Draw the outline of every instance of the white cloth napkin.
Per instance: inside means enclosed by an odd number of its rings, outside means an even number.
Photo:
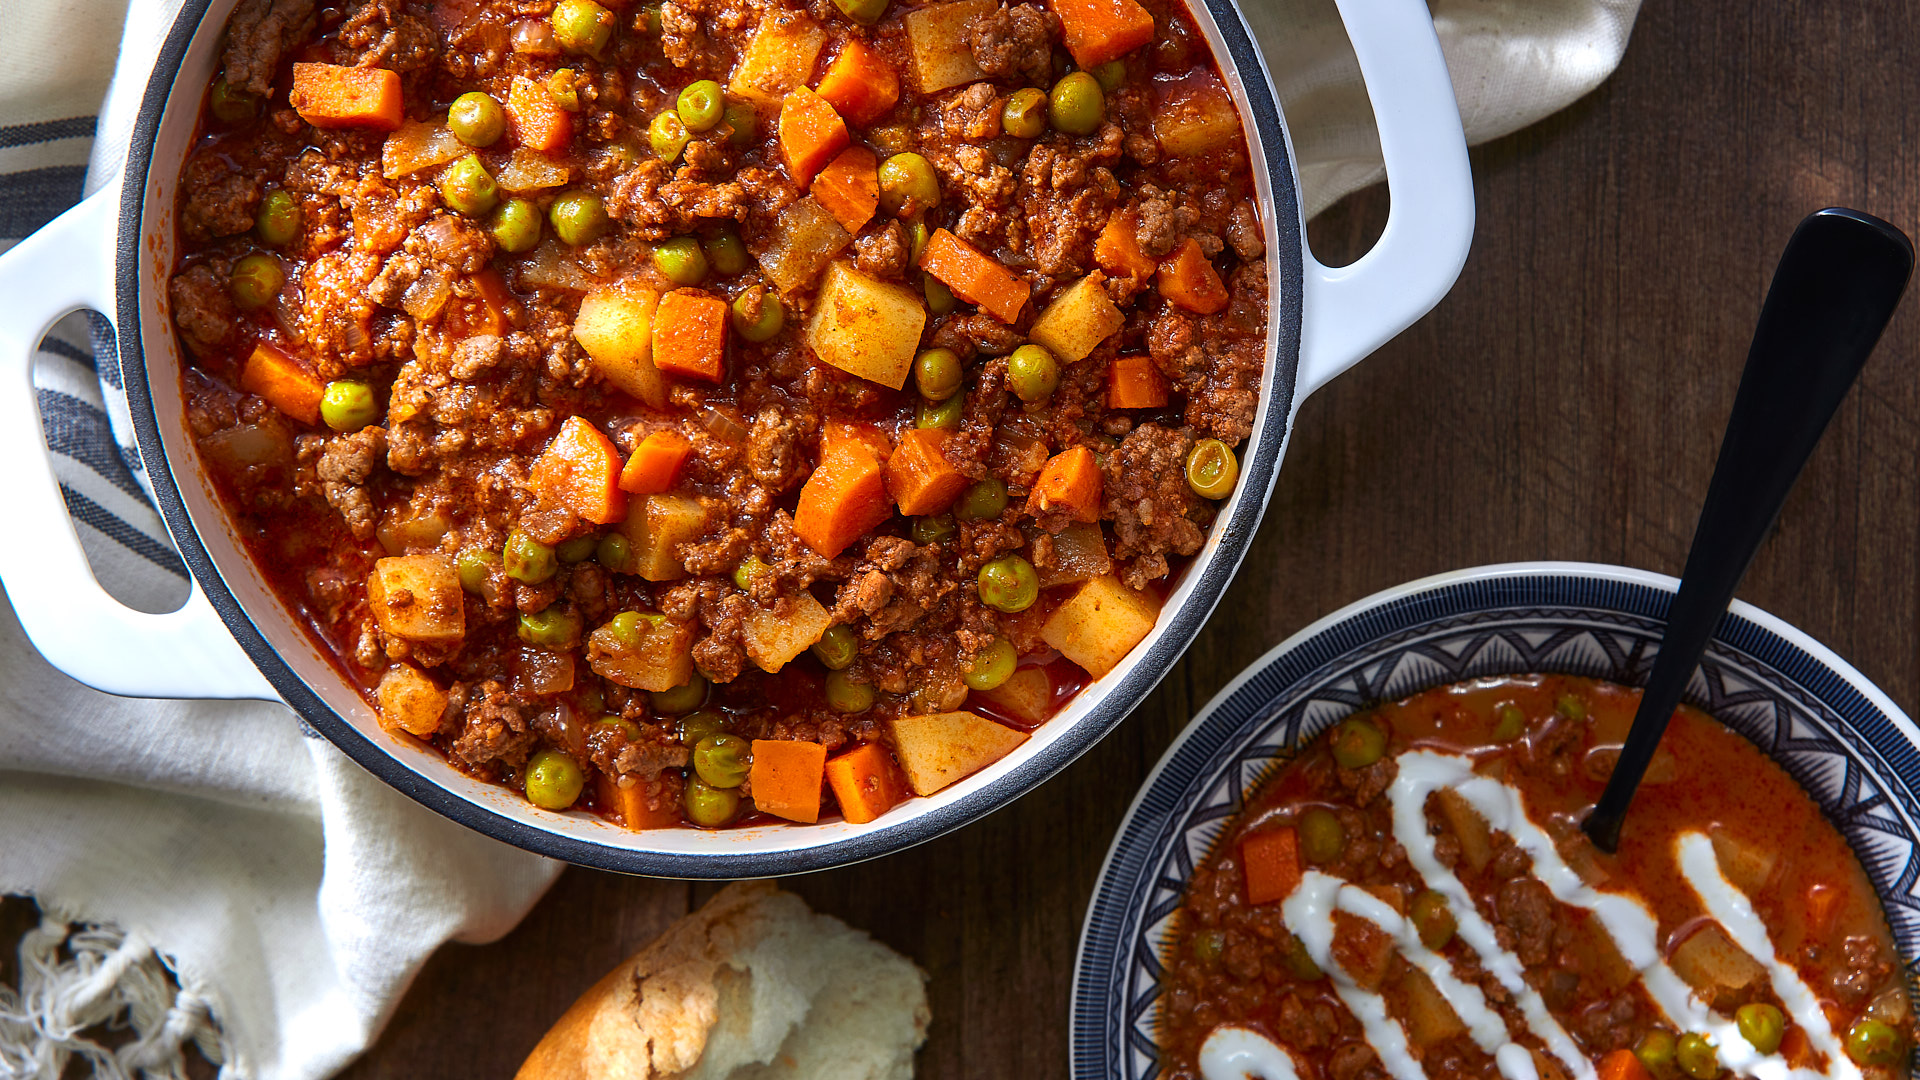
[[[85,689],[49,668],[25,640],[9,608],[0,613],[0,892],[37,897],[48,921],[21,944],[20,987],[0,987],[0,1077],[57,1076],[67,1055],[83,1055],[99,1076],[177,1076],[181,1042],[193,1038],[229,1077],[300,1080],[333,1073],[372,1041],[418,967],[444,940],[487,941],[507,931],[552,881],[559,868],[437,818],[368,776],[276,704],[120,700]],[[151,61],[179,3],[175,0],[0,0],[12,61],[0,69],[0,250],[80,195],[82,162],[91,192],[118,172]],[[43,344],[35,382],[62,486],[97,575],[116,596],[146,610],[167,610],[185,594],[185,574],[141,488],[110,343],[74,316]],[[1499,137],[1567,105],[1606,78],[1624,50],[1639,0],[1432,0],[1470,142]],[[1382,174],[1363,85],[1331,0],[1247,0],[1246,12],[1280,87],[1310,216]],[[83,1037],[84,1027],[113,1018],[133,1028],[135,1040],[110,1053]],[[110,87],[107,25],[126,25]]]

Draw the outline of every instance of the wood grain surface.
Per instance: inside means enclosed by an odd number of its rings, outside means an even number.
[[[903,854],[786,883],[816,906],[869,930],[929,971],[934,1028],[918,1065],[923,1078],[1064,1076],[1069,986],[1081,917],[1112,833],[1142,778],[1194,711],[1252,659],[1320,615],[1381,589],[1442,570],[1510,560],[1588,559],[1678,574],[1773,262],[1800,217],[1826,204],[1859,207],[1914,232],[1920,186],[1920,25],[1899,3],[1783,1],[1761,6],[1650,2],[1618,74],[1568,111],[1473,153],[1479,220],[1473,253],[1457,286],[1432,315],[1305,403],[1270,507],[1237,581],[1188,655],[1123,725],[1064,774],[987,820]],[[1920,559],[1920,381],[1915,378],[1916,317],[1910,297],[1826,437],[1749,574],[1740,595],[1825,641],[1911,712],[1916,704],[1916,564]],[[571,869],[521,926],[498,943],[448,946],[431,961],[352,1077],[506,1076],[577,993],[713,889]],[[1315,250],[1333,262],[1362,252],[1385,218],[1386,195],[1375,189],[1334,208],[1310,229]]]

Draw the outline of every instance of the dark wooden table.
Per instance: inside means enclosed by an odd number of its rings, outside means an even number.
[[[931,974],[932,1034],[918,1064],[922,1078],[1064,1076],[1069,987],[1080,921],[1110,837],[1141,779],[1198,707],[1259,654],[1322,614],[1388,586],[1452,568],[1515,560],[1568,558],[1679,572],[1773,261],[1803,214],[1831,203],[1863,208],[1913,232],[1920,195],[1920,26],[1897,0],[1785,0],[1761,6],[1655,2],[1644,9],[1621,70],[1599,91],[1542,124],[1474,152],[1480,222],[1472,256],[1454,292],[1425,320],[1305,403],[1270,509],[1238,580],[1186,658],[1117,731],[1062,775],[1008,808],[955,834],[876,862],[791,880],[788,887],[912,957]],[[1912,711],[1920,691],[1915,563],[1920,562],[1920,384],[1913,367],[1919,328],[1910,299],[1840,413],[1747,578],[1742,596],[1820,638]],[[506,1077],[573,997],[713,889],[573,869],[504,941],[443,949],[426,967],[377,1045],[348,1075]],[[1364,250],[1385,216],[1385,193],[1374,190],[1334,208],[1310,229],[1315,250],[1331,262]]]

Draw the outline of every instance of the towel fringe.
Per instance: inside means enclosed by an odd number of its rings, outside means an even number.
[[[40,924],[22,936],[19,948],[19,987],[0,984],[0,1080],[54,1080],[65,1075],[73,1059],[82,1060],[94,1080],[186,1080],[184,1048],[190,1040],[207,1060],[221,1067],[222,1080],[233,1076],[231,1047],[213,1016],[209,997],[195,988],[176,984],[165,962],[142,936],[107,924],[78,922],[44,910]],[[111,1031],[131,1031],[133,1038],[112,1049],[84,1036],[86,1032],[103,1027]]]

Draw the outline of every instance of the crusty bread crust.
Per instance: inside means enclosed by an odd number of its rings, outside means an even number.
[[[851,981],[862,982],[855,968],[874,969],[875,985],[889,1000],[873,1004],[892,1013],[895,1023],[875,1026],[826,1020],[833,1010],[823,1010],[815,1023],[849,1027],[843,1037],[891,1062],[875,1061],[869,1075],[889,1077],[911,1076],[911,1053],[924,1039],[928,1021],[922,973],[901,958],[835,920],[811,913],[800,899],[764,880],[732,883],[699,910],[679,920],[658,939],[607,974],[570,1007],[523,1063],[515,1080],[652,1080],[685,1074],[699,1065],[720,1020],[722,993],[745,978],[780,979],[777,971],[752,972],[753,964],[769,964],[765,949],[785,947],[790,955],[804,944],[825,943],[836,949],[837,963],[799,954],[793,958],[809,971],[840,968]],[[728,1016],[726,1050],[701,1073],[709,1074],[742,1055],[741,1033],[750,1027],[768,1048],[795,1034],[763,1011],[758,1023],[750,1016]],[[810,1017],[815,995],[848,996],[845,981],[829,987],[822,973],[799,1006]],[[734,992],[729,1010],[752,1012],[747,1001]],[[817,1030],[804,1033],[816,1042],[843,1033]],[[781,985],[789,998],[800,989]],[[787,1072],[801,1062],[786,1060]]]

